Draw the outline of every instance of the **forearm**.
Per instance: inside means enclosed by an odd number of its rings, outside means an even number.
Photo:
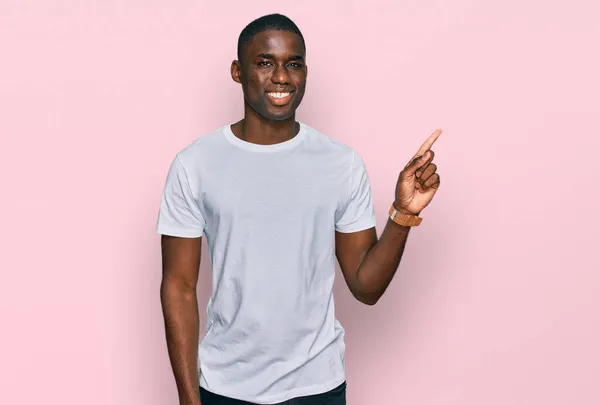
[[[167,279],[163,279],[160,292],[165,324],[166,338],[169,356],[175,379],[181,405],[200,405],[198,381],[198,363],[197,359],[199,336],[199,315],[195,287],[184,287],[181,282]]]
[[[400,263],[406,244],[410,228],[411,227],[398,225],[389,218],[381,236],[376,244],[371,247],[365,256],[356,272],[357,290],[357,297],[361,302],[372,305],[375,304],[385,291],[393,278]]]

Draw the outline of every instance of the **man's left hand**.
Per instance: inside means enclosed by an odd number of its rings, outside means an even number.
[[[418,151],[411,160],[405,167],[400,174],[396,187],[394,207],[402,214],[417,215],[430,203],[438,189],[440,184],[440,177],[437,171],[437,165],[433,163],[435,153],[430,149],[442,132],[439,128],[424,142]]]

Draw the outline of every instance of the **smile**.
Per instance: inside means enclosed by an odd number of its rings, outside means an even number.
[[[291,94],[291,92],[267,92],[267,94],[270,98],[279,99],[283,99],[289,97]]]
[[[283,106],[287,104],[291,101],[291,96],[293,92],[293,91],[289,92],[266,92],[267,97],[271,104],[275,106]]]

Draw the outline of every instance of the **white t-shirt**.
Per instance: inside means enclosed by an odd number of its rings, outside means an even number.
[[[368,176],[362,158],[351,148],[322,134],[301,122],[300,131],[293,139],[273,145],[258,145],[236,138],[229,124],[198,139],[177,154],[170,168],[162,198],[157,225],[157,233],[181,237],[206,237],[213,275],[212,294],[207,307],[206,334],[199,344],[200,386],[216,394],[261,404],[282,402],[294,397],[326,392],[345,381],[344,350],[344,330],[335,317],[333,293],[335,270],[335,231],[347,233],[375,227],[376,221]]]

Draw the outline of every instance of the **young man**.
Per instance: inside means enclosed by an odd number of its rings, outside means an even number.
[[[391,215],[379,240],[368,175],[361,157],[352,149],[295,120],[295,112],[304,95],[307,75],[305,40],[296,25],[286,17],[275,13],[253,21],[242,31],[238,44],[238,58],[231,66],[232,79],[242,85],[245,102],[245,118],[201,137],[178,153],[170,167],[161,202],[157,230],[162,236],[163,274],[161,293],[168,347],[181,405],[244,404],[345,404],[344,331],[334,314],[333,288],[336,256],[351,293],[361,302],[372,306],[382,296],[400,263],[410,227],[420,223],[419,213],[430,203],[440,183],[430,148],[441,132],[436,130],[402,171],[397,182]],[[213,276],[212,294],[207,309],[207,333],[200,342],[196,291],[202,236],[206,236]]]

